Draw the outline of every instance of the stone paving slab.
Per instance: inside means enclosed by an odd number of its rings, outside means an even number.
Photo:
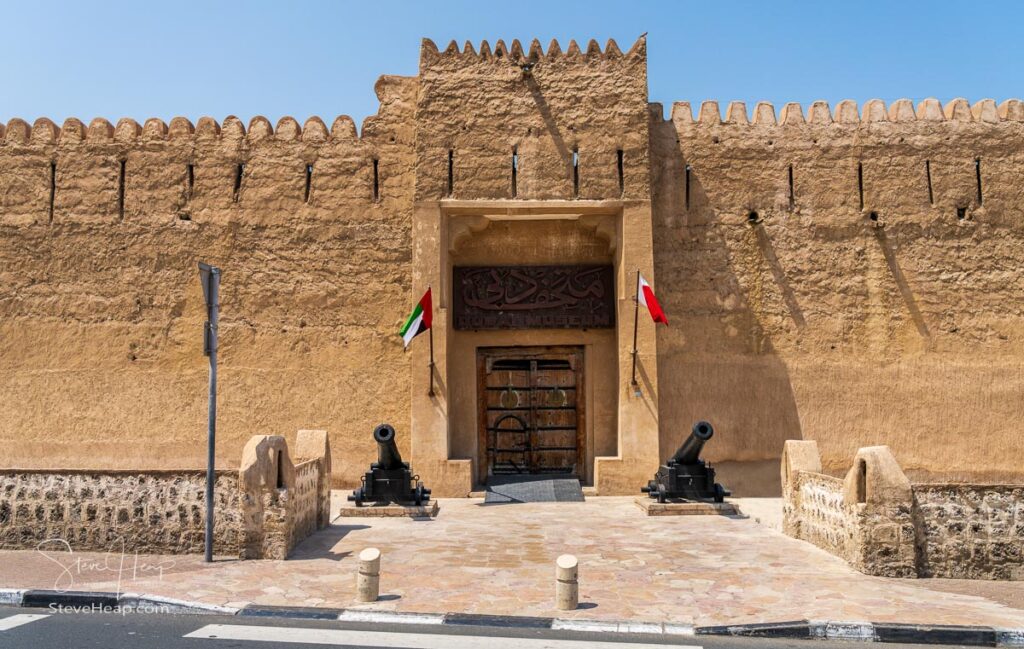
[[[305,606],[410,612],[545,616],[553,614],[554,559],[568,552],[580,558],[581,608],[558,616],[586,619],[654,621],[703,626],[810,619],[938,624],[963,624],[1018,628],[1024,626],[1024,611],[984,597],[929,589],[926,580],[899,580],[865,576],[850,569],[844,562],[806,543],[791,539],[741,516],[646,517],[631,498],[591,498],[581,503],[538,503],[486,506],[478,499],[444,500],[438,518],[418,520],[403,518],[335,519],[335,524],[302,542],[288,561],[245,561],[222,559],[208,565],[199,556],[169,557],[0,551],[0,587],[135,591],[232,607],[253,603],[268,606]],[[382,549],[382,601],[358,606],[354,600],[357,552],[371,546]],[[1024,582],[1001,585],[1024,589]]]
[[[345,503],[333,512],[334,516],[357,518],[388,517],[433,517],[438,515],[439,505],[436,500],[423,505],[403,505],[391,503],[384,505],[371,504],[359,506]]]
[[[660,503],[646,496],[639,496],[634,499],[634,503],[648,516],[676,516],[699,515],[735,515],[739,513],[736,506],[732,502],[719,503],[683,501]]]

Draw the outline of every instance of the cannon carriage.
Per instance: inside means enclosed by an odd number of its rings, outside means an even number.
[[[430,498],[431,490],[423,485],[418,476],[413,474],[408,463],[403,461],[395,441],[395,430],[390,424],[380,424],[373,430],[373,437],[378,446],[378,461],[371,464],[370,470],[363,475],[362,485],[347,497],[358,507],[367,502],[378,504],[393,503],[420,506],[428,502]]]
[[[699,457],[706,442],[712,438],[714,431],[710,423],[706,421],[699,421],[693,425],[691,433],[671,458],[659,468],[654,477],[641,491],[656,499],[660,503],[664,503],[671,499],[723,502],[725,497],[731,495],[722,485],[715,482],[715,471],[710,464]]]

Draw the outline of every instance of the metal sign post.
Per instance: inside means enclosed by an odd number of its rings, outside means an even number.
[[[221,273],[220,269],[201,262],[199,268],[207,312],[207,320],[204,327],[204,353],[210,358],[208,424],[208,460],[206,489],[205,562],[213,562],[214,505],[215,461],[216,397],[217,367],[217,337],[219,313],[219,288]]]

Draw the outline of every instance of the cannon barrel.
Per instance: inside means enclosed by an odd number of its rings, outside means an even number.
[[[692,432],[671,458],[668,463],[685,464],[696,464],[699,460],[699,456],[705,443],[712,438],[714,433],[712,425],[706,421],[699,421],[692,427]]]
[[[390,424],[381,424],[376,427],[373,432],[373,436],[378,445],[378,465],[380,469],[387,470],[397,469],[403,467],[403,462],[399,451],[395,442],[395,430]]]

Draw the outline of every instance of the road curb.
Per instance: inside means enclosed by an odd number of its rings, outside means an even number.
[[[1024,628],[1014,629],[983,626],[932,625],[877,622],[804,620],[732,625],[700,626],[672,623],[454,613],[437,614],[372,610],[364,608],[329,608],[253,605],[236,608],[175,599],[150,594],[20,589],[0,588],[0,605],[37,608],[69,607],[73,609],[147,611],[175,614],[220,615],[247,617],[331,620],[380,624],[433,625],[544,629],[627,635],[692,636],[696,635],[794,639],[817,639],[867,642],[1002,647],[1024,647]]]
[[[236,615],[240,609],[171,598],[149,594],[105,592],[99,591],[71,591],[26,589],[22,590],[8,589],[0,589],[0,605],[4,604],[29,608],[66,608],[74,610],[104,611],[155,612],[170,614],[221,615]]]
[[[887,643],[928,644],[998,647],[1024,647],[1024,629],[1007,629],[979,626],[907,624],[882,622],[791,621],[775,623],[697,627],[696,632],[701,635],[724,635],[767,638],[818,639]]]
[[[804,621],[794,621],[767,623],[758,623],[735,625],[724,625],[696,627],[696,635],[722,635],[763,638],[778,638],[809,639],[813,637],[810,622]]]
[[[20,606],[22,602],[24,590],[22,589],[18,589],[0,588],[0,605],[13,606]]]

